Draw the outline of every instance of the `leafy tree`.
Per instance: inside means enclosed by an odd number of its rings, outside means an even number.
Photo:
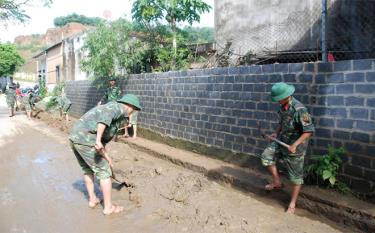
[[[121,75],[129,73],[140,73],[144,68],[144,64],[142,60],[144,57],[146,49],[144,45],[138,40],[134,36],[132,24],[124,19],[120,19],[113,22],[100,24],[95,31],[88,33],[83,49],[87,56],[81,63],[83,71],[88,72],[97,85],[100,86],[106,83],[109,76],[114,75]]]
[[[41,3],[45,6],[47,6],[52,3],[52,0],[0,0],[0,22],[15,21],[17,21],[22,23],[27,21],[31,18],[25,13],[24,7],[33,2],[37,2]]]
[[[195,43],[208,43],[213,42],[215,41],[214,32],[214,28],[210,27],[206,27],[198,28],[189,26],[185,26],[181,31],[181,32],[186,39],[190,44]]]
[[[83,15],[79,15],[75,13],[72,13],[72,14],[65,16],[58,17],[54,19],[54,23],[55,27],[61,27],[69,23],[74,22],[80,23],[86,25],[90,25],[95,26],[104,21],[99,17],[88,17]]]
[[[0,76],[2,76],[13,75],[13,74],[18,68],[24,64],[24,61],[20,55],[17,51],[15,46],[7,43],[8,44],[0,44]]]
[[[195,21],[200,21],[200,14],[207,12],[212,8],[201,0],[135,0],[132,6],[133,19],[147,24],[157,24],[164,20],[166,20],[170,26],[173,34],[172,40],[174,56],[173,57],[173,63],[177,62],[176,61],[177,55],[177,23],[182,22],[187,22],[191,25]]]

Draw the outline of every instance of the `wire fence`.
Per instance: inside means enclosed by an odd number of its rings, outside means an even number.
[[[216,44],[217,49],[215,65],[220,66],[224,66],[228,63],[225,59],[232,57],[232,65],[282,63],[328,61],[375,58],[375,0],[315,0],[313,1],[307,1],[301,5],[306,4],[299,11],[295,10],[288,14],[287,17],[280,17],[280,23],[273,23],[278,20],[270,20],[269,25],[263,25],[246,29],[240,28],[238,34],[241,36],[235,36],[226,44],[222,41]],[[239,34],[247,35],[245,38]]]

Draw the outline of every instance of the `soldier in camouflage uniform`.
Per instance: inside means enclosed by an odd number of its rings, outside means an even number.
[[[120,127],[124,123],[125,117],[130,117],[135,110],[141,110],[139,99],[136,95],[128,94],[115,101],[110,102],[104,105],[97,106],[89,111],[79,119],[72,129],[69,136],[71,147],[84,173],[84,179],[89,197],[89,207],[95,207],[100,201],[96,196],[94,190],[94,176],[99,180],[104,200],[104,208],[103,212],[106,216],[112,213],[118,213],[122,211],[123,207],[112,204],[111,195],[111,191],[112,185],[111,180],[113,163],[111,158],[105,153],[105,146],[115,135]]]
[[[296,207],[296,203],[303,181],[303,174],[304,156],[305,156],[308,144],[308,138],[314,133],[314,126],[310,115],[305,106],[292,96],[295,90],[294,86],[282,83],[277,83],[272,86],[271,95],[272,100],[279,103],[281,106],[278,112],[280,119],[279,127],[272,136],[291,146],[288,148],[283,147],[273,142],[265,149],[261,156],[262,165],[267,166],[273,177],[273,182],[265,186],[265,190],[269,190],[279,189],[283,187],[276,165],[276,157],[281,157],[285,163],[290,181],[293,185],[291,200],[287,210],[288,213],[294,213]]]
[[[10,83],[12,84],[9,84],[8,89],[5,91],[6,95],[6,100],[9,111],[9,117],[13,117],[15,115],[14,111],[14,107],[16,102],[16,85],[14,83]]]
[[[107,89],[104,95],[100,101],[99,100],[98,105],[104,104],[109,102],[111,101],[115,101],[121,97],[121,90],[116,84],[116,79],[117,78],[113,77],[109,79],[110,86]]]
[[[28,119],[31,120],[33,107],[32,105],[33,91],[30,89],[29,89],[26,94],[22,97],[22,104],[24,105],[27,115]]]
[[[69,115],[68,113],[70,108],[72,104],[71,102],[66,96],[64,89],[62,89],[61,95],[56,98],[56,103],[57,101],[60,111],[60,115],[65,117],[66,122],[70,121],[69,120]]]
[[[132,138],[135,139],[137,138],[137,127],[138,111],[135,111],[127,120],[125,124],[124,130],[124,134],[123,137],[128,138],[129,138],[129,128],[132,128]]]

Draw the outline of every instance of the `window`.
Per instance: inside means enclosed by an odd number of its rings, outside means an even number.
[[[57,84],[60,83],[60,66],[56,66],[56,72],[55,70],[56,74],[56,82]]]

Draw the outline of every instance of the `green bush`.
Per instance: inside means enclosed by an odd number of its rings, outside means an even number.
[[[338,173],[341,166],[342,162],[341,156],[346,153],[343,147],[335,148],[329,144],[328,149],[328,154],[324,155],[313,156],[311,159],[314,162],[306,167],[306,171],[308,176],[313,176],[318,184],[322,184],[330,188],[336,188],[341,191],[346,192],[350,189],[343,183],[338,180]]]
[[[49,93],[49,96],[60,96],[63,88],[65,87],[65,83],[64,82],[60,82],[60,83],[56,85],[53,89],[51,93]]]

